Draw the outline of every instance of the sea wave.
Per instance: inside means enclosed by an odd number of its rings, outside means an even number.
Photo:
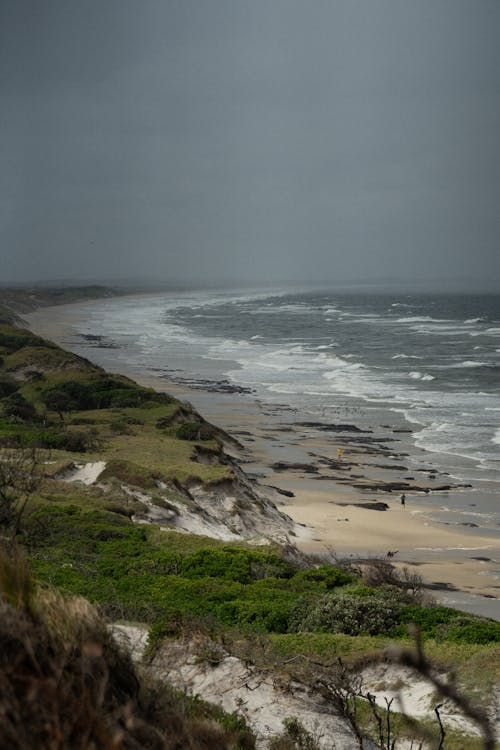
[[[409,317],[403,317],[396,320],[397,323],[415,323],[419,322],[432,323],[453,323],[454,321],[450,319],[444,319],[434,318],[430,316],[411,316]]]
[[[434,380],[436,377],[432,375],[427,373],[423,373],[418,371],[412,371],[408,373],[409,377],[416,380],[429,381]]]

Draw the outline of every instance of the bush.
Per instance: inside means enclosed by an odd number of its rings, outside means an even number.
[[[213,428],[208,424],[190,421],[192,422],[185,422],[178,427],[175,434],[178,439],[193,441],[203,441],[212,439],[214,436]]]
[[[294,604],[295,597],[292,593],[276,590],[262,591],[249,586],[239,597],[234,597],[215,608],[215,614],[224,624],[239,627],[246,630],[274,633],[288,633],[290,617]]]
[[[6,417],[13,418],[26,422],[34,422],[38,420],[38,416],[35,407],[29,402],[19,393],[15,392],[6,399],[3,403],[3,413]]]
[[[441,626],[437,631],[437,640],[443,640],[450,641],[454,643],[471,644],[477,644],[481,645],[500,642],[500,623],[481,618],[458,616],[453,619],[448,625]]]
[[[28,331],[8,326],[5,331],[0,331],[0,346],[6,349],[9,354],[19,350],[20,349],[26,347],[58,348],[56,345],[39,337],[32,334]]]
[[[38,447],[73,452],[83,452],[97,448],[99,443],[97,434],[94,430],[86,431],[79,431],[53,428],[40,431],[34,441]]]
[[[440,626],[448,623],[457,617],[457,610],[442,606],[428,607],[417,605],[408,605],[401,608],[398,619],[400,624],[398,631],[398,635],[407,635],[407,625],[412,624],[417,626],[422,636],[427,637],[435,637]]]
[[[18,389],[19,385],[15,379],[6,375],[0,375],[0,398],[6,397],[14,393]]]
[[[241,550],[228,548],[222,549],[208,549],[200,550],[187,556],[183,561],[181,574],[187,578],[214,577],[246,584],[254,580],[265,578],[286,577],[290,575],[290,566],[275,554],[265,552]]]
[[[357,635],[364,634],[373,635],[382,634],[391,635],[397,622],[400,606],[396,603],[387,603],[376,597],[359,597],[346,594],[325,595],[314,603],[303,599],[297,606],[292,616],[293,628],[298,631],[327,631]]]
[[[111,478],[115,478],[124,483],[145,489],[151,489],[157,487],[156,476],[150,470],[132,462],[120,459],[112,459],[107,462],[106,467],[101,475],[101,480]]]
[[[168,404],[172,402],[172,397],[167,394],[157,393],[151,389],[144,388],[127,379],[110,376],[104,376],[84,381],[68,380],[45,389],[40,396],[49,409],[59,412],[111,408],[138,407],[148,402],[153,402],[159,404]]]
[[[283,720],[284,732],[279,736],[272,739],[269,746],[269,750],[319,750],[319,746],[316,742],[314,738],[294,716]]]
[[[323,565],[316,568],[311,568],[297,573],[294,577],[294,582],[302,581],[310,583],[318,584],[323,588],[328,590],[351,583],[354,579],[354,576],[338,568],[328,565]]]

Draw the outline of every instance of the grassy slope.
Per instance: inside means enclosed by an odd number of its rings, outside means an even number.
[[[192,460],[197,441],[181,440],[176,435],[180,423],[201,419],[190,407],[164,395],[140,387],[122,376],[109,376],[98,367],[16,327],[0,325],[0,383],[4,383],[0,424],[0,444],[20,450],[24,444],[57,445],[46,453],[45,479],[30,503],[19,540],[30,553],[32,567],[41,582],[52,583],[101,605],[108,615],[154,622],[156,638],[193,623],[217,633],[238,630],[236,642],[251,644],[265,632],[267,661],[278,665],[299,653],[329,660],[335,655],[354,662],[366,653],[381,652],[390,637],[404,639],[407,621],[419,622],[429,654],[454,663],[464,685],[486,696],[498,678],[500,625],[444,608],[411,607],[401,590],[376,591],[363,585],[353,573],[346,575],[327,565],[321,572],[302,570],[284,560],[279,550],[255,550],[242,543],[229,545],[205,538],[160,531],[156,526],[134,526],[129,517],[137,508],[120,487],[124,483],[153,492],[158,479],[183,484],[190,481],[209,482],[231,476],[231,467],[218,463],[207,465]],[[106,459],[108,490],[65,483],[50,476],[67,461],[90,461]],[[347,606],[355,606],[361,635],[322,632],[342,628],[342,623],[321,619],[321,606],[341,593]],[[374,636],[364,635],[360,603],[389,598],[401,598],[397,608]],[[77,452],[67,436],[86,435]],[[216,440],[206,440],[203,445],[217,450]]]

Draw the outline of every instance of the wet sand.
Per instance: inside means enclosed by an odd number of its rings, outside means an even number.
[[[285,406],[263,404],[248,394],[208,391],[173,382],[166,377],[128,371],[120,364],[120,371],[145,385],[169,392],[181,399],[190,401],[204,417],[232,434],[242,446],[236,453],[246,471],[264,485],[281,489],[294,497],[287,497],[273,489],[269,490],[278,505],[297,522],[297,536],[292,540],[300,549],[318,554],[333,553],[340,557],[358,558],[387,557],[397,565],[410,567],[421,575],[437,600],[500,620],[500,566],[495,561],[500,558],[500,538],[494,530],[449,526],[440,519],[444,496],[448,507],[464,488],[436,491],[437,487],[453,485],[449,477],[438,475],[423,457],[421,464],[409,461],[408,438],[397,426],[388,425],[368,433],[364,423],[340,425],[354,429],[322,429],[320,425],[297,424],[294,412]],[[40,309],[24,317],[32,330],[110,369],[112,352],[85,348],[71,326],[72,321],[84,319],[86,307],[89,303]],[[386,503],[387,510],[372,510],[366,503]],[[406,506],[399,503],[402,491],[406,496]]]

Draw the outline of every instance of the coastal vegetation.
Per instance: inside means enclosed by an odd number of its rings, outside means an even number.
[[[149,654],[152,659],[166,640],[197,636],[205,658],[217,661],[224,652],[312,684],[315,672],[336,660],[354,668],[365,660],[382,659],[389,642],[406,646],[412,642],[411,627],[417,628],[428,656],[447,670],[452,663],[458,684],[481,703],[487,703],[498,680],[500,623],[434,604],[426,599],[420,580],[382,559],[356,565],[330,557],[320,560],[299,554],[287,540],[259,545],[235,531],[229,539],[187,533],[176,524],[181,513],[195,508],[193,491],[211,493],[215,488],[240,486],[242,472],[224,452],[222,432],[206,422],[190,405],[110,373],[7,321],[0,326],[0,531],[4,548],[0,570],[4,644],[13,643],[26,675],[32,667],[31,652],[40,668],[36,684],[36,702],[55,673],[66,675],[61,691],[32,725],[54,727],[61,719],[56,710],[57,701],[68,700],[68,710],[74,711],[76,680],[92,682],[78,707],[73,724],[60,730],[74,733],[97,698],[93,691],[100,685],[100,705],[95,720],[95,747],[254,747],[252,736],[241,720],[196,701],[179,701],[173,691],[144,698],[128,656],[118,652],[96,612],[111,621],[137,621],[149,626]],[[98,482],[69,482],[67,477],[82,460],[88,465],[103,462]],[[280,749],[308,747],[305,733],[289,721]],[[110,741],[127,723],[127,706],[134,705],[133,729],[115,746]],[[160,744],[174,721],[185,744]],[[12,662],[2,662],[2,680],[13,679]],[[15,683],[16,707],[21,705],[22,679]],[[12,739],[17,729],[12,725],[8,747],[27,746]],[[87,643],[99,643],[96,653],[85,653]],[[201,726],[211,740],[201,745]],[[370,733],[368,717],[359,724]],[[151,511],[164,514],[156,524]],[[447,748],[458,747],[449,734]],[[25,557],[31,573],[23,572]],[[257,500],[252,512],[261,512]]]

